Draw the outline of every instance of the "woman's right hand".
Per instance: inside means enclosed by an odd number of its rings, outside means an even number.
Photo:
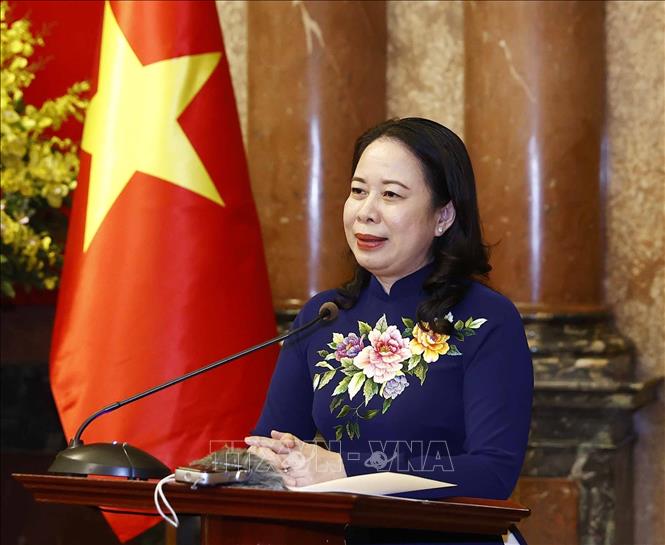
[[[256,446],[250,446],[247,450],[249,453],[259,457],[267,462],[276,470],[280,471],[282,461],[280,457],[272,450],[266,447]]]
[[[284,470],[283,463],[285,458],[291,451],[295,445],[284,444],[271,438],[254,436],[246,443],[250,444],[247,450],[249,453],[259,457],[269,463],[276,471],[281,472]],[[269,444],[270,446],[265,446],[260,443]]]

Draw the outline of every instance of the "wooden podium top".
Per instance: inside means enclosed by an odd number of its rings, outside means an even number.
[[[331,525],[415,529],[449,532],[498,535],[506,532],[509,527],[529,515],[530,510],[510,500],[494,500],[467,498],[452,498],[435,501],[427,501],[336,493],[320,493],[266,490],[235,487],[200,487],[194,491],[188,484],[175,483],[164,486],[165,495],[177,513],[269,521],[287,521]],[[100,506],[115,509],[155,512],[153,497],[156,481],[133,481],[117,478],[71,477],[48,475],[12,474],[38,501],[55,503]]]

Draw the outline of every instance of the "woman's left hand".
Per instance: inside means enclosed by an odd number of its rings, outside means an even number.
[[[251,436],[244,439],[250,447],[249,451],[264,452],[269,451],[280,460],[277,469],[282,470],[284,482],[288,486],[304,486],[335,479],[347,477],[340,455],[315,445],[303,441],[292,434],[272,430],[271,437]]]

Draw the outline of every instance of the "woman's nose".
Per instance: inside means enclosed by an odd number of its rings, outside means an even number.
[[[358,221],[365,223],[366,222],[378,223],[379,217],[378,204],[374,196],[370,195],[363,200],[357,214]]]

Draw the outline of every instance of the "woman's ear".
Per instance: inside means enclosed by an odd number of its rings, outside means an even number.
[[[435,236],[440,236],[444,234],[450,227],[454,221],[456,216],[455,209],[451,199],[446,205],[439,210],[436,228]]]

